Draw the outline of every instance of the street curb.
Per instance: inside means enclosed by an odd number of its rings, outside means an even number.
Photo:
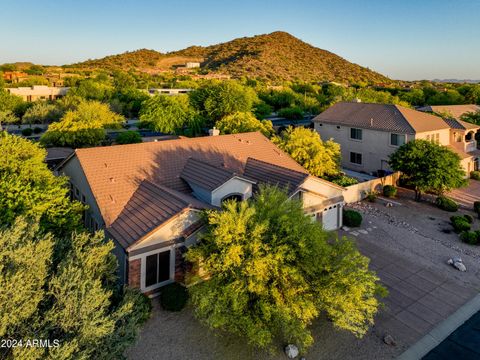
[[[442,322],[416,343],[409,348],[398,357],[397,360],[416,360],[420,359],[437,346],[472,316],[480,310],[480,294],[477,294],[476,296],[461,307],[454,313],[444,320]]]

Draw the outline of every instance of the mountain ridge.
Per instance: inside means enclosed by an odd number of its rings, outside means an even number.
[[[254,77],[276,81],[334,81],[346,83],[356,83],[360,82],[375,83],[388,83],[393,81],[385,76],[360,65],[352,63],[341,57],[329,51],[315,47],[283,31],[277,31],[272,33],[238,38],[225,42],[208,46],[191,46],[184,49],[165,53],[147,49],[143,49],[86,61],[70,65],[67,67],[85,67],[92,68],[134,70],[148,72],[163,72],[170,71],[188,62],[201,62],[201,70],[205,73],[225,74],[234,78],[247,77]]]

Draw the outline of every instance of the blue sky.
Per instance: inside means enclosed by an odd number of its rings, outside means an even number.
[[[230,40],[234,38],[283,30],[313,45],[333,52],[347,59],[396,79],[471,78],[480,80],[480,0],[443,0],[361,1],[257,0],[217,1],[163,0],[76,0],[50,1],[0,0],[0,62],[28,61],[46,64],[65,64],[141,48],[155,49],[162,52],[180,49],[192,45],[207,45]]]

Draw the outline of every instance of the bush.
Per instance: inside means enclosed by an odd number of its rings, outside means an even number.
[[[142,139],[140,133],[139,133],[135,131],[127,131],[120,133],[115,140],[117,144],[126,144],[141,143]]]
[[[390,198],[393,197],[395,197],[397,193],[397,189],[395,186],[389,185],[385,185],[383,188],[383,195]]]
[[[460,238],[462,242],[472,245],[479,245],[480,243],[480,231],[466,231],[461,233]]]
[[[35,134],[38,134],[42,132],[43,130],[43,129],[39,127],[35,127],[33,130],[34,135]]]
[[[471,179],[480,181],[480,171],[471,171],[470,173],[470,177]]]
[[[21,132],[23,136],[31,136],[33,134],[33,130],[30,128],[24,128]]]
[[[353,185],[358,184],[358,180],[357,180],[354,178],[342,174],[337,176],[331,177],[329,177],[328,180],[329,181],[333,183],[343,187],[347,187]]]
[[[459,233],[465,231],[469,231],[471,227],[471,225],[464,216],[452,216],[450,219],[455,232]]]
[[[183,286],[177,283],[173,283],[166,286],[161,289],[160,300],[161,305],[163,309],[170,311],[176,311],[174,312],[180,311],[184,308],[188,300],[188,294],[187,289]]]
[[[343,224],[350,227],[359,227],[361,224],[363,219],[361,214],[358,212],[354,210],[344,210],[343,213]]]
[[[473,222],[473,217],[471,215],[467,214],[466,214],[463,216],[468,223],[472,224]]]
[[[479,219],[480,217],[480,201],[475,201],[473,205],[473,210],[474,210],[476,214],[477,212]]]
[[[458,205],[456,202],[449,198],[444,196],[438,196],[435,202],[437,206],[438,207],[443,210],[450,212],[456,212],[458,209]]]
[[[371,192],[368,192],[366,196],[366,200],[370,202],[375,202],[377,198],[377,194],[373,191],[369,191]]]

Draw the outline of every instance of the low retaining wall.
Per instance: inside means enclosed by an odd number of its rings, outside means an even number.
[[[343,193],[345,203],[352,203],[357,202],[362,200],[366,197],[369,192],[373,191],[381,193],[382,189],[384,185],[396,185],[400,175],[399,171],[381,178],[378,178],[346,187],[347,190]]]

